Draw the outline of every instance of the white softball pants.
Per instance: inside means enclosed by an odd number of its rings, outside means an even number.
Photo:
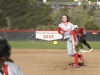
[[[74,42],[73,36],[72,38],[72,35],[70,39],[67,39],[67,48],[68,54],[69,56],[73,56],[76,52]]]

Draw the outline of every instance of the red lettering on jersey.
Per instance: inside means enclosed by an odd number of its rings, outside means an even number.
[[[62,31],[67,32],[73,31],[70,29],[63,29],[62,27]]]

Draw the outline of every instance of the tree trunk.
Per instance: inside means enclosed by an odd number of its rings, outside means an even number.
[[[9,29],[10,28],[11,20],[10,16],[8,16],[6,17],[7,25],[7,29]]]

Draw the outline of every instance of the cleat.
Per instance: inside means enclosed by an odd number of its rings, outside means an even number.
[[[79,68],[79,65],[74,64],[72,67],[73,68]]]
[[[92,52],[93,49],[92,48],[88,51],[91,52]]]

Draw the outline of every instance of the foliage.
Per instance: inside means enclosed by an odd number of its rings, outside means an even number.
[[[49,25],[53,23],[52,20],[51,16],[49,15],[52,11],[52,8],[50,6],[43,3],[36,3],[36,1],[33,1],[32,3],[27,0],[7,0],[9,1],[4,0],[0,0],[0,7],[3,11],[4,15],[3,13],[3,18],[1,19],[8,17],[6,16],[10,16],[11,20],[10,29],[26,29],[35,28],[39,25]]]
[[[88,0],[94,2],[97,0]]]
[[[61,23],[61,16],[62,14],[66,14],[69,15],[70,19],[70,23],[71,22],[74,24],[79,25],[77,26],[82,27],[89,30],[99,30],[100,29],[99,25],[100,27],[100,16],[96,16],[98,15],[96,14],[100,15],[99,14],[100,11],[96,9],[92,9],[86,8],[88,9],[82,9],[81,7],[78,7],[70,9],[64,8],[63,8],[58,12],[56,16],[58,17],[56,18],[55,19],[57,26],[59,23],[60,21]],[[58,23],[57,21],[58,19]]]
[[[0,28],[2,28],[7,27],[6,20],[3,16],[3,14],[0,14]]]
[[[76,24],[80,27],[85,27],[83,28],[88,29],[92,30],[90,29],[96,30],[100,29],[100,19],[99,12],[100,14],[100,9],[91,8],[91,6],[89,7],[85,4],[83,4],[81,8],[81,6],[79,6],[72,8],[69,9],[68,7],[61,7],[51,8],[51,6],[37,1],[42,1],[40,0],[11,0],[0,0],[0,28],[5,29],[3,28],[16,29],[36,29],[40,30],[39,29],[43,30],[47,29],[56,30],[59,23],[61,23],[61,18],[63,14],[67,14],[70,18],[70,22],[74,23],[72,24]],[[49,1],[53,1],[54,0],[49,0]],[[90,0],[93,1],[95,0]],[[55,0],[56,1],[58,0]]]
[[[82,6],[84,10],[88,8],[86,4],[83,4]]]
[[[85,29],[88,30],[96,30],[94,29],[98,30],[100,28],[97,26],[96,25],[91,19],[91,21],[87,21],[85,25]]]

